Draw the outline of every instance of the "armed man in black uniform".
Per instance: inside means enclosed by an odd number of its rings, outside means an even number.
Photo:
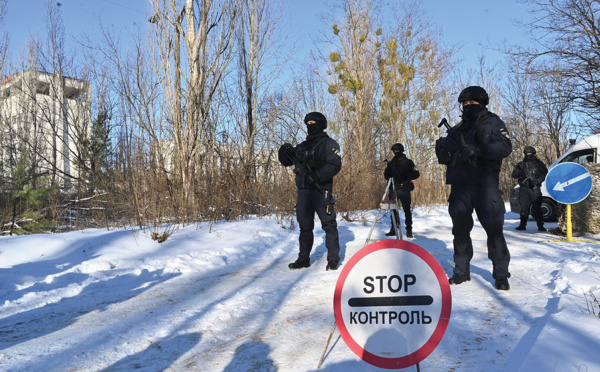
[[[446,183],[451,185],[451,192],[449,198],[449,212],[453,224],[454,266],[453,275],[449,280],[449,284],[460,284],[470,280],[470,262],[473,256],[473,248],[470,233],[474,224],[472,214],[474,209],[487,235],[488,258],[492,261],[496,290],[509,290],[509,268],[510,254],[503,233],[505,206],[499,186],[499,175],[502,162],[512,151],[512,145],[505,125],[501,119],[486,108],[489,102],[489,96],[483,88],[478,86],[471,86],[464,89],[457,98],[462,110],[462,121],[448,131],[448,135],[436,141],[436,153],[439,163],[447,165]]]
[[[334,210],[334,198],[332,194],[333,178],[341,169],[340,147],[336,141],[329,137],[325,131],[327,124],[326,116],[319,112],[311,112],[306,115],[304,121],[307,126],[308,135],[305,140],[294,148],[291,144],[287,143],[281,146],[278,152],[278,158],[281,164],[287,167],[294,165],[295,181],[298,189],[296,209],[297,219],[300,227],[298,259],[287,266],[291,269],[298,269],[310,267],[310,256],[314,239],[314,215],[316,211],[326,235],[325,244],[328,251],[326,270],[336,270],[339,266],[339,236],[337,227],[336,214]]]
[[[407,158],[404,152],[404,146],[400,143],[396,143],[390,148],[394,154],[394,158],[388,163],[384,171],[384,176],[387,181],[393,177],[394,187],[396,191],[396,195],[392,195],[394,190],[390,189],[390,199],[397,197],[400,201],[404,212],[405,218],[406,235],[409,239],[413,237],[412,230],[412,224],[411,201],[412,203],[411,191],[415,189],[412,180],[419,178],[420,174],[413,161]],[[396,236],[394,224],[392,223],[390,231],[384,235],[388,236]],[[399,214],[397,210],[392,210],[399,225]]]
[[[529,216],[530,210],[537,223],[538,231],[546,231],[544,227],[542,210],[541,206],[542,202],[542,195],[540,187],[548,172],[547,168],[543,162],[536,157],[536,149],[530,146],[524,147],[524,159],[516,165],[512,173],[512,178],[517,179],[520,185],[519,192],[519,201],[521,205],[520,216],[520,223],[515,230],[526,230],[527,221]]]

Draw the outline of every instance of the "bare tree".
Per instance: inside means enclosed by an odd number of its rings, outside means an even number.
[[[545,162],[552,162],[564,152],[568,137],[574,134],[574,127],[570,116],[573,108],[573,102],[569,99],[572,87],[568,79],[557,73],[551,73],[544,75],[530,72],[520,60],[514,59],[510,61],[509,70],[505,92],[503,96],[506,113],[505,119],[511,131],[513,139],[513,145],[520,157],[520,151],[526,146],[533,146],[541,150],[538,154]]]
[[[231,46],[239,5],[238,0],[184,0],[153,0],[152,4],[155,14],[149,21],[156,24],[155,40],[159,49],[157,62],[163,76],[164,89],[170,113],[175,158],[174,163],[181,181],[181,198],[187,211],[184,215],[188,216],[194,207],[197,175],[202,173],[203,168],[212,161],[215,135],[215,124],[211,117],[216,96],[226,70],[234,55],[234,50]],[[199,187],[200,191],[207,187]]]
[[[340,134],[343,157],[343,167],[340,178],[341,194],[354,206],[361,208],[372,207],[374,199],[379,192],[376,186],[377,179],[375,163],[376,157],[377,129],[376,109],[379,86],[377,70],[377,51],[379,47],[377,39],[377,19],[379,2],[360,0],[345,0],[333,5],[333,9],[339,11],[341,18],[331,25],[332,36],[329,37],[328,74],[323,79],[329,83],[328,91],[336,98],[338,103],[336,115],[329,115]]]
[[[4,68],[4,64],[6,60],[9,44],[9,35],[5,32],[3,27],[5,18],[7,13],[7,0],[0,0],[0,60],[0,76],[3,76]]]
[[[223,116],[235,124],[228,131],[227,148],[233,149],[224,157],[240,159],[239,171],[231,176],[232,187],[238,190],[239,197],[245,204],[266,194],[258,191],[266,185],[266,180],[261,178],[269,175],[265,168],[274,144],[267,140],[271,135],[270,131],[283,109],[285,100],[291,96],[292,87],[284,83],[290,78],[282,76],[282,70],[286,67],[292,53],[292,49],[284,30],[282,20],[282,9],[275,6],[273,2],[265,0],[242,0],[236,30],[237,64],[232,64],[232,72],[227,78],[222,91],[225,98],[227,113]]]
[[[541,120],[542,131],[547,139],[541,147],[541,158],[550,164],[566,151],[569,138],[575,134],[576,130],[572,119],[573,103],[570,99],[572,92],[572,87],[568,79],[563,75],[554,73],[544,76],[536,82],[535,86],[537,95],[535,100],[537,109]]]
[[[503,104],[506,114],[502,117],[511,133],[513,145],[513,148],[519,152],[526,146],[537,146],[537,138],[536,134],[541,132],[541,122],[539,114],[534,103],[536,98],[535,79],[533,75],[527,73],[521,68],[521,64],[516,61],[510,64],[503,96]],[[520,162],[520,156],[517,157]]]
[[[167,216],[176,223],[183,218],[180,193],[180,181],[176,174],[173,153],[172,127],[169,122],[170,113],[164,101],[164,89],[161,76],[157,72],[153,60],[156,51],[139,38],[135,39],[132,48],[128,50],[122,49],[116,37],[108,30],[101,26],[103,38],[101,43],[95,47],[98,72],[110,77],[102,91],[102,100],[96,120],[102,119],[102,112],[110,112],[113,121],[108,128],[100,128],[100,137],[104,137],[106,130],[113,130],[114,158],[111,162],[114,169],[109,176],[113,177],[111,190],[114,190],[116,202],[123,202],[132,213],[126,214],[133,215],[140,228],[151,226],[156,234],[161,236],[165,233],[157,231]],[[94,171],[91,162],[89,171]]]
[[[566,92],[569,99],[577,103],[583,111],[596,119],[600,117],[600,23],[598,17],[600,13],[600,3],[596,0],[528,0],[534,7],[534,20],[527,26],[532,36],[533,48],[519,50],[520,54],[528,58],[532,69],[541,74],[560,74],[565,80],[570,82],[570,87]],[[590,124],[591,128],[598,129],[596,124]]]

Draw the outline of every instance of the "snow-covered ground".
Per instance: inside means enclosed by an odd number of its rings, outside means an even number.
[[[87,230],[60,234],[0,237],[0,371],[315,371],[334,325],[333,300],[335,284],[345,262],[363,247],[372,223],[338,220],[343,261],[339,271],[325,271],[326,255],[323,233],[318,222],[310,269],[290,271],[286,265],[296,259],[298,231],[279,224],[275,218],[252,218],[244,221],[197,225],[179,229],[161,245],[149,238],[150,233],[133,230]],[[525,232],[514,231],[519,217],[509,212],[506,216],[505,233],[511,254],[511,291],[495,291],[485,245],[486,235],[477,222],[472,235],[476,252],[472,264],[472,281],[452,287],[452,313],[448,328],[439,346],[418,366],[424,371],[600,371],[600,322],[598,306],[589,293],[600,299],[600,244],[583,242],[540,242],[558,237],[537,231],[532,220]],[[451,223],[445,207],[414,210],[414,243],[424,248],[435,257],[448,275],[452,272]],[[346,345],[337,330],[333,334],[320,371],[367,371],[382,370],[361,360]],[[374,237],[383,238],[389,227],[387,217],[377,224]],[[584,236],[576,239],[600,240],[600,236]],[[365,214],[373,219],[375,210]]]

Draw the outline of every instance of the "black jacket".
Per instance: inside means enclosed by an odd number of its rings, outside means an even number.
[[[332,190],[333,184],[333,177],[338,174],[341,168],[341,163],[340,148],[337,142],[328,136],[326,132],[319,133],[307,136],[305,141],[296,146],[290,154],[286,154],[282,147],[279,151],[278,156],[280,163],[285,166],[295,166],[294,171],[296,174],[296,186],[300,189],[313,189]]]
[[[415,179],[419,178],[420,174],[412,160],[407,158],[405,154],[401,153],[397,153],[394,157],[387,165],[384,171],[384,176],[386,180],[388,180],[393,177],[396,190],[411,191],[415,188],[411,181]]]
[[[540,161],[534,154],[530,159],[526,155],[523,160],[516,165],[512,173],[512,178],[517,179],[521,187],[532,188],[540,186],[545,179],[548,172],[547,168],[542,161]]]
[[[485,109],[477,122],[462,121],[448,131],[448,136],[440,139],[436,142],[436,154],[440,163],[448,165],[446,173],[446,184],[499,185],[499,174],[502,162],[512,151],[512,144],[505,124],[498,116]],[[475,149],[474,158],[465,158],[465,148]],[[447,157],[452,160],[443,159]]]

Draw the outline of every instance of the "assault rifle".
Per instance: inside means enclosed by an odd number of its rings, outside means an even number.
[[[522,170],[525,172],[526,178],[521,182],[519,182],[525,186],[525,187],[529,187],[529,184],[528,186],[527,181],[529,181],[533,184],[532,185],[534,189],[536,186],[536,185],[532,183],[535,182],[535,180],[531,173],[531,171],[526,167]]]
[[[456,165],[458,158],[460,154],[460,146],[464,144],[464,138],[455,130],[451,127],[446,118],[442,118],[440,122],[437,126],[439,128],[445,126],[447,130],[447,136],[444,142],[447,144],[452,141],[453,145],[451,149],[450,146],[444,146],[445,149],[452,153],[452,157],[451,162],[447,163],[448,167],[453,167]],[[459,142],[455,137],[459,136]]]
[[[285,155],[291,160],[294,165],[296,170],[305,177],[312,184],[323,194],[327,202],[326,208],[326,212],[328,215],[332,214],[333,209],[333,205],[334,204],[330,203],[329,197],[331,196],[329,190],[323,188],[319,185],[318,180],[315,180],[312,175],[313,173],[308,170],[302,163],[297,156],[289,154],[288,152],[285,152]]]
[[[442,119],[438,125],[436,126],[439,128],[443,125],[448,129],[446,130],[450,130],[451,128],[446,118],[442,118]]]
[[[287,152],[283,153],[288,157],[295,167],[296,170],[307,179],[310,183],[315,185],[316,186],[318,190],[323,191],[323,188],[318,184],[318,180],[313,179],[313,173],[308,170],[302,163],[298,157]]]
[[[287,151],[283,152],[286,156],[293,164],[298,171],[310,181],[308,182],[314,183],[318,188],[318,186],[312,177],[312,172],[311,172],[303,165],[295,154],[293,155],[291,154]]]

